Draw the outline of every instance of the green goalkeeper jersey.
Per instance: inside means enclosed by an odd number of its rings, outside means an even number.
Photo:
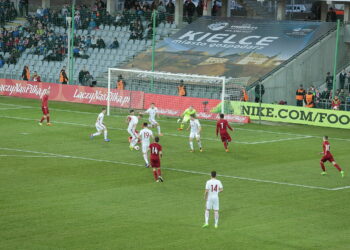
[[[189,116],[193,114],[196,114],[196,110],[194,109],[190,110],[189,108],[185,110],[182,115],[185,116]]]

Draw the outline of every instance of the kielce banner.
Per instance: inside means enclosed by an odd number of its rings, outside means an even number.
[[[337,128],[350,129],[350,112],[348,111],[331,110],[311,108],[293,106],[272,104],[266,104],[262,103],[260,107],[260,103],[243,102],[231,101],[231,106],[227,108],[229,108],[232,113],[236,115],[249,116],[253,120],[259,120],[261,117],[261,120],[265,121],[282,122],[300,124]]]
[[[112,88],[110,95],[110,103],[111,107],[130,109],[137,109],[141,110],[149,107],[151,103],[155,103],[161,115],[172,116],[180,116],[186,108],[192,105],[197,111],[197,117],[201,119],[215,120],[218,119],[218,113],[211,113],[210,110],[219,105],[221,100],[200,98],[175,96],[155,94],[145,93],[141,91],[127,91],[129,90],[118,91]],[[0,95],[36,99],[41,99],[48,89],[50,93],[49,100],[99,105],[106,106],[108,98],[108,89],[106,88],[71,85],[65,85],[53,83],[37,82],[26,81],[7,79],[0,79]],[[249,117],[237,115],[225,115],[226,119],[231,122],[242,123],[250,123]]]

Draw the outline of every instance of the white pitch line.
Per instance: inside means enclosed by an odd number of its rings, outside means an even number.
[[[41,155],[43,156],[37,155],[10,155],[0,154],[0,157],[14,157],[18,158],[16,157],[23,158],[57,158],[61,156]]]
[[[331,190],[335,191],[340,190],[349,189],[350,187],[350,186],[345,186],[341,187],[333,188]]]
[[[124,162],[108,160],[99,159],[69,155],[65,155],[53,153],[28,150],[9,148],[0,147],[0,150],[8,151],[23,152],[37,154],[42,154],[45,156],[55,157],[59,157],[71,159],[78,159],[90,161],[103,162],[115,164],[127,165],[131,166],[144,167],[143,165],[139,164]],[[328,188],[316,186],[298,184],[283,182],[272,181],[245,177],[238,176],[222,175],[218,175],[218,176],[226,178],[236,179],[255,182],[264,183],[283,185],[299,187],[311,189],[317,189],[322,190],[333,191],[341,189],[344,189],[344,187],[334,188]],[[196,171],[180,169],[170,168],[163,167],[163,169],[178,172],[188,173],[200,175],[204,175],[209,176],[209,174],[207,173]]]
[[[23,107],[16,107],[12,108],[0,108],[0,110],[12,110],[23,109]],[[27,109],[28,109],[28,108],[27,107]]]
[[[235,127],[236,130],[248,131],[255,132],[268,133],[272,134],[285,135],[297,136],[303,138],[301,137],[314,138],[323,138],[323,136],[307,135],[302,134],[298,134],[283,132],[270,131],[268,130],[257,129],[239,128]],[[74,113],[94,115],[97,115],[94,112],[80,111],[65,109],[61,109],[51,108],[51,110]],[[0,105],[14,106],[19,107],[34,108],[38,108],[37,106],[23,105],[0,103]],[[346,138],[340,138],[332,137],[332,140],[338,140],[350,142],[350,139]],[[215,125],[203,124],[203,126],[217,127]],[[168,121],[163,119],[160,120],[163,122],[171,122],[172,124],[172,121]],[[113,116],[124,117],[124,116],[117,115],[113,115]],[[242,144],[248,144],[243,142],[242,142]],[[208,122],[210,122],[209,119]]]
[[[287,141],[292,140],[304,139],[311,138],[311,136],[302,136],[304,137],[284,138],[275,140],[271,140],[254,142],[244,142],[235,140],[231,143],[242,144],[250,145],[263,144],[270,143]],[[69,122],[51,121],[54,123],[71,125],[76,126],[90,127],[92,128],[95,127],[91,125],[78,123]],[[4,118],[22,120],[32,121],[36,121],[37,119],[9,116],[0,116],[0,118]],[[164,133],[164,135],[168,135],[176,137],[181,137],[188,138],[188,136],[186,135],[181,135],[169,133]],[[201,137],[202,140],[217,141],[222,141],[216,138],[211,138]],[[108,127],[108,129],[115,130],[126,131],[126,129],[112,127]]]

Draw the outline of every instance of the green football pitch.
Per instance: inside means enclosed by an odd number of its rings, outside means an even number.
[[[151,170],[146,168],[140,151],[130,151],[128,147],[125,116],[122,111],[105,119],[111,142],[104,142],[102,136],[90,140],[89,134],[95,132],[94,124],[101,107],[97,106],[56,102],[49,102],[53,127],[39,126],[37,122],[41,115],[40,101],[36,100],[0,97],[0,249],[213,249],[350,249],[350,130],[345,130],[286,124],[261,125],[257,124],[236,125],[229,153],[225,152],[222,143],[215,137],[215,123],[211,121],[202,121],[203,130],[202,137],[204,152],[189,153],[188,131],[178,132],[176,119],[163,117],[159,120],[164,134],[160,142],[163,147],[162,171],[165,183],[155,183]],[[224,186],[224,192],[220,194],[220,214],[219,229],[214,229],[212,212],[208,229],[201,229],[204,222],[204,187],[211,170],[216,170]],[[328,176],[321,176],[319,162],[323,135],[329,135],[333,156],[346,173],[344,179],[330,163],[326,164]]]

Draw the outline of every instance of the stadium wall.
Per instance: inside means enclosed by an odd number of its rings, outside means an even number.
[[[282,100],[286,101],[290,105],[295,105],[295,93],[300,84],[303,84],[305,89],[313,85],[318,86],[322,85],[325,81],[327,71],[328,72],[333,72],[334,62],[334,56],[336,36],[336,32],[334,31],[307,50],[288,63],[277,71],[272,73],[261,82],[265,87],[265,94],[263,97],[263,103],[277,103]],[[345,42],[343,33],[341,31],[339,43],[338,66],[338,72],[345,66],[349,64],[350,60],[349,56],[350,50],[349,44]],[[250,92],[250,96],[254,96],[254,87]]]

